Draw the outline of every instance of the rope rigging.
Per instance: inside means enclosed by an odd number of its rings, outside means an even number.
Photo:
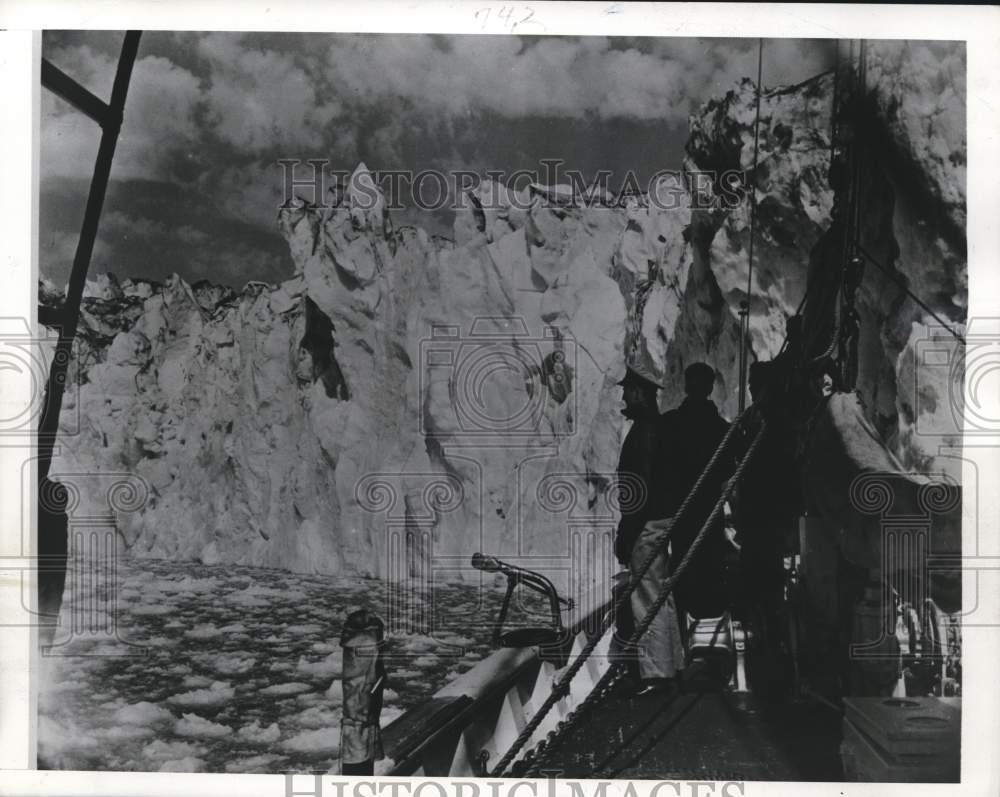
[[[676,528],[685,522],[694,500],[745,422],[755,407],[746,408],[748,369],[749,300],[752,292],[753,253],[755,236],[756,202],[755,189],[751,183],[750,224],[748,254],[747,299],[741,309],[741,325],[739,414],[731,425],[674,516],[672,528]],[[760,426],[736,469],[682,559],[666,580],[651,607],[637,624],[626,646],[634,646],[642,638],[665,603],[720,515],[751,461],[766,431],[766,423],[762,421]],[[595,635],[572,663],[567,666],[547,697],[490,773],[494,777],[501,776],[530,739],[549,712],[569,691],[570,683],[599,644],[601,636]],[[668,532],[651,551],[616,600],[611,614],[615,616],[624,608],[643,577],[659,557],[667,553],[670,537]],[[608,688],[620,675],[620,664],[615,664],[606,671],[595,687],[564,724],[568,725],[608,693]],[[753,176],[755,181],[758,166],[763,40],[759,39],[754,133]],[[787,334],[780,347],[783,352],[788,340]],[[803,295],[798,312],[807,299]],[[545,748],[544,741],[536,747]]]
[[[742,477],[745,470],[752,460],[767,430],[766,422],[762,422],[734,474],[727,483],[686,553],[663,585],[654,602],[638,624],[626,644],[626,648],[635,646],[646,632],[672,592],[715,523],[723,512],[726,501],[730,499]],[[734,422],[677,513],[676,527],[708,474],[713,468],[732,439],[732,435],[752,413],[752,406]],[[619,676],[621,665],[616,662],[601,678],[587,697],[568,719],[568,726],[609,693],[610,687]],[[641,572],[630,581],[629,588],[624,594],[624,599],[628,598],[645,571],[658,556],[665,553],[669,539],[668,533],[643,564]],[[492,773],[495,777],[502,773],[503,769],[516,755],[523,743],[519,736],[511,750]],[[578,664],[566,682],[566,686],[582,665],[589,652],[586,648],[574,663]],[[522,733],[525,742],[534,733],[530,723]],[[600,638],[595,636],[594,647]]]
[[[738,408],[740,413],[745,409],[749,366],[749,319],[754,259],[756,208],[756,182],[758,166],[762,68],[763,40],[761,37],[758,41],[758,57],[755,99],[755,116],[752,176],[750,184],[750,211],[746,299],[742,304],[740,311],[741,334],[739,358],[739,387]]]
[[[864,40],[849,45],[846,64],[854,79],[841,81],[841,48],[836,49],[831,144],[831,176],[839,159],[845,160],[840,187],[843,203],[838,214],[843,233],[841,251],[845,268],[840,282],[820,295],[818,311],[822,314],[832,306],[834,318],[832,340],[819,357],[808,357],[821,330],[816,330],[799,354],[814,362],[839,351],[838,359],[847,358],[844,336],[853,315],[853,293],[860,281],[859,258],[870,261],[962,344],[965,340],[906,285],[902,278],[880,263],[862,244],[863,200],[861,188],[866,160],[862,137],[867,86],[867,48]],[[756,187],[751,181],[747,284],[746,299],[740,308],[741,328],[739,375],[739,412],[677,511],[670,531],[663,535],[617,597],[610,615],[615,616],[628,605],[632,593],[657,559],[667,553],[671,532],[686,522],[693,502],[758,404],[745,407],[749,367],[749,314],[753,277],[756,213]],[[680,562],[665,580],[655,600],[636,626],[625,647],[635,646],[648,630],[707,537],[742,478],[767,433],[767,422],[757,414],[760,423],[742,458]],[[565,667],[546,698],[489,774],[494,777],[503,776],[554,706],[569,693],[570,684],[602,640],[600,633],[591,637],[578,656]],[[519,763],[528,765],[526,775],[538,774],[546,748],[594,705],[604,699],[625,670],[617,661],[607,670],[581,704]],[[758,56],[754,132],[753,181],[758,170],[763,40],[758,41]],[[808,286],[793,316],[800,316],[809,296]],[[778,354],[784,353],[790,341],[787,332]],[[847,135],[841,126],[844,118],[850,119]],[[857,346],[856,329],[852,345]],[[765,400],[770,385],[764,387]]]
[[[600,635],[595,635],[587,644],[576,659],[569,665],[554,685],[551,692],[519,735],[512,746],[489,774],[500,777],[532,735],[553,706],[568,692],[570,683],[600,642]],[[694,499],[734,438],[735,433],[751,410],[745,410],[729,428],[695,483],[676,513],[674,526],[679,525],[685,519]],[[667,537],[651,551],[618,598],[612,611],[615,615],[623,608],[641,579],[660,555],[666,552]],[[707,532],[709,523],[692,543],[674,575],[664,583],[668,588],[663,596],[664,602],[677,578],[682,573]],[[645,632],[662,603],[658,603],[654,612],[650,611],[637,626],[630,642],[634,644]],[[592,696],[600,691],[603,682],[608,676],[607,672],[590,695]],[[591,701],[589,696],[580,710]]]
[[[963,345],[967,344],[964,336],[953,329],[950,324],[946,321],[909,288],[900,276],[894,273],[873,256],[859,241],[855,241],[855,246],[858,252],[867,260],[874,265],[891,280],[925,311],[930,315],[950,334]]]
[[[835,54],[834,91],[832,122],[834,130],[831,139],[831,175],[838,173],[844,175],[840,190],[844,204],[835,207],[835,218],[839,218],[843,231],[841,254],[844,265],[844,277],[834,290],[823,292],[816,315],[822,318],[831,308],[834,316],[830,341],[823,351],[812,358],[813,362],[831,357],[839,350],[838,360],[852,357],[857,341],[846,339],[858,333],[853,291],[860,282],[859,274],[866,261],[872,264],[958,341],[965,346],[965,337],[911,289],[902,275],[880,262],[864,245],[864,210],[862,184],[866,165],[870,161],[864,143],[869,121],[867,73],[867,41],[850,42],[846,61],[852,77],[842,81],[840,74],[841,53],[838,45]],[[821,330],[817,328],[810,339],[805,351],[812,351]],[[836,162],[840,157],[847,163],[838,171]],[[850,130],[845,136],[842,126],[846,119]],[[840,362],[846,371],[851,368]],[[838,150],[845,144],[843,154]],[[848,388],[853,380],[848,379]]]
[[[652,606],[637,624],[626,646],[634,646],[643,636],[664,604],[722,512],[726,502],[732,495],[753,458],[767,429],[763,420],[740,462],[684,556],[664,583]],[[502,775],[534,733],[550,710],[568,693],[570,683],[599,644],[602,635],[594,635],[572,663],[567,666],[546,699],[490,773],[494,778]],[[676,528],[684,522],[696,497],[746,421],[755,414],[756,404],[741,413],[732,423],[710,459],[675,514],[672,528]],[[666,553],[670,537],[666,533],[659,544],[653,548],[617,599],[611,614],[616,615],[630,599],[631,594],[657,558]],[[620,665],[615,664],[605,672],[588,696],[566,721],[567,726],[607,694],[609,686],[619,677]]]

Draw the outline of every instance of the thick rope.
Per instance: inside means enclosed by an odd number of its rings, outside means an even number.
[[[747,466],[752,459],[767,429],[766,421],[762,420],[760,427],[734,474],[727,484],[698,534],[674,571],[666,580],[652,607],[637,626],[629,642],[630,645],[635,644],[650,626],[656,615],[666,602],[676,583],[687,568],[697,549],[708,534],[723,511],[726,501],[731,497]]]
[[[926,312],[936,320],[957,340],[964,345],[966,344],[965,337],[953,330],[949,324],[914,293],[902,279],[891,271],[865,249],[859,241],[855,241],[856,250],[880,270]]]
[[[723,490],[718,500],[683,558],[673,572],[665,581],[652,606],[647,612],[628,641],[627,647],[637,644],[667,600],[673,589],[722,512],[726,501],[731,497],[745,470],[752,459],[766,431],[766,422],[762,421],[759,429],[734,474]],[[567,722],[567,727],[581,717],[592,705],[606,696],[609,691],[607,687],[616,679],[618,664],[607,670],[579,707],[573,713]],[[527,774],[537,775],[542,762],[538,762]],[[655,550],[652,559],[665,552],[665,544]],[[499,764],[492,776],[502,775],[502,768]],[[518,743],[516,740],[511,759],[517,754]],[[532,734],[533,730],[527,733],[527,738]]]
[[[560,723],[558,730],[550,734],[548,740],[543,740],[536,746],[540,753],[547,748],[552,741],[570,729],[586,712],[595,703],[607,696],[622,670],[622,664],[616,663],[607,670],[581,705],[574,709],[566,719]],[[681,519],[694,493],[698,490],[724,448],[728,443],[729,434],[727,434],[692,489],[692,492],[682,505],[675,517]],[[524,774],[529,777],[538,775],[544,762],[544,758],[540,756],[533,761]],[[808,298],[808,289],[802,297],[793,315],[800,315]],[[747,415],[759,404],[765,401],[770,391],[770,386],[766,386],[761,400],[745,410]],[[643,565],[640,574],[644,574],[657,555],[655,551]],[[788,336],[786,332],[779,351],[779,355],[786,350],[788,343]],[[729,430],[732,431],[745,420],[742,414],[733,423]],[[622,608],[622,604],[616,603],[612,615]],[[627,594],[634,590],[634,586],[630,584]],[[745,465],[740,468],[741,475]],[[697,541],[691,548],[697,547]],[[664,545],[660,550],[666,550]],[[747,461],[746,455],[743,461]]]
[[[553,687],[551,692],[492,771],[490,776],[497,777],[501,776],[533,734],[553,706],[568,692],[570,683],[585,663],[600,641],[601,635],[595,634],[578,656],[567,668]],[[732,423],[707,464],[675,515],[674,527],[678,525],[686,515],[696,496],[744,420],[752,408],[746,410]],[[614,605],[614,614],[621,610],[642,578],[660,555],[665,553],[669,538],[666,534],[661,544],[653,548]],[[674,574],[664,583],[670,586],[662,596],[664,601],[700,544],[711,524],[707,523],[693,542]],[[632,639],[637,639],[645,632],[655,615],[655,610],[644,618],[645,624],[637,627],[643,629]],[[591,693],[591,697],[600,692],[600,686],[612,670],[609,670]],[[579,709],[581,710],[590,703],[590,695]],[[724,498],[715,507],[720,510]],[[757,438],[748,453],[756,447]],[[743,462],[737,472],[742,473]]]

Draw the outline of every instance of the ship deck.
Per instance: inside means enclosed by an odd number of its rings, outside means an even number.
[[[633,684],[622,680],[609,695],[547,751],[540,771],[565,778],[596,778],[781,781],[838,781],[844,779],[839,753],[842,715],[821,703],[793,701],[777,705],[762,704],[749,693],[718,689],[703,691],[687,686],[645,696],[636,696]]]

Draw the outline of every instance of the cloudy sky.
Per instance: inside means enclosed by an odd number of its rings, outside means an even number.
[[[757,40],[633,38],[145,32],[140,45],[91,271],[161,280],[174,271],[190,281],[206,279],[239,287],[252,279],[274,282],[290,277],[293,265],[274,223],[283,188],[280,159],[326,158],[334,169],[351,170],[362,160],[373,170],[538,169],[542,158],[559,158],[588,176],[603,168],[621,176],[631,170],[644,180],[659,169],[680,167],[690,112],[756,72]],[[98,127],[45,90],[41,93],[40,266],[43,275],[63,284],[69,272],[99,140]],[[122,35],[114,32],[45,32],[42,54],[102,98],[109,98]],[[797,83],[833,66],[833,43],[819,40],[769,40],[765,42],[764,85]],[[401,220],[447,235],[449,212],[401,211]]]

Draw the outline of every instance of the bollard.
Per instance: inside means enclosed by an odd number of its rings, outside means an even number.
[[[346,619],[340,642],[343,649],[343,709],[340,750],[341,775],[373,775],[375,761],[383,757],[380,722],[385,676],[382,654],[384,642],[384,623],[379,617],[362,609],[350,613]]]

